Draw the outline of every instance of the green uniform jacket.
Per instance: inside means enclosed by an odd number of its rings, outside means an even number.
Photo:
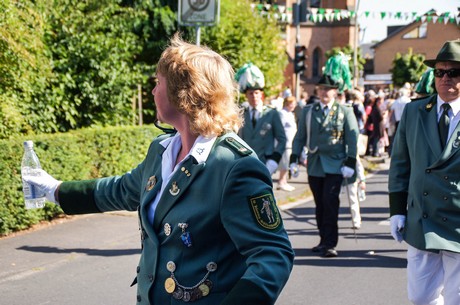
[[[162,155],[165,149],[159,142],[168,136],[161,136],[152,142],[145,160],[129,173],[119,176],[86,181],[65,182],[61,184],[58,196],[61,207],[67,214],[76,214],[120,210],[139,211],[141,227],[142,252],[137,272],[137,304],[184,304],[186,299],[177,299],[165,290],[165,281],[172,276],[171,268],[167,268],[168,262],[173,262],[175,266],[173,272],[178,284],[191,288],[200,284],[205,279],[212,283],[209,294],[194,301],[197,305],[273,304],[287,281],[293,264],[294,254],[273,196],[271,177],[266,168],[240,138],[230,133],[217,139],[206,162],[198,164],[194,157],[189,157],[174,174],[164,191],[156,209],[153,226],[147,220],[148,207],[161,187],[162,181],[161,171]],[[181,239],[182,232],[189,232],[193,244],[188,248]],[[207,267],[210,262],[218,264],[216,271],[208,273]],[[188,225],[184,231],[179,227],[180,223]]]
[[[260,160],[264,163],[269,159],[274,159],[278,164],[285,150],[287,141],[284,129],[279,112],[275,109],[265,106],[257,122],[255,127],[252,126],[249,108],[245,108],[244,115],[244,125],[238,132],[239,136],[256,152]]]
[[[406,242],[416,248],[423,250],[446,250],[460,253],[460,125],[457,126],[443,151],[438,133],[436,104],[438,95],[429,97],[412,102],[406,105],[396,133],[392,151],[389,179],[390,205],[390,215],[407,215],[405,229],[403,234]]]
[[[353,169],[356,169],[357,142],[359,131],[356,118],[351,107],[334,102],[327,116],[324,118],[320,103],[315,103],[304,107],[299,121],[297,133],[294,139],[291,160],[291,162],[296,162],[304,146],[307,146],[307,137],[310,136],[307,159],[307,169],[308,175],[319,177],[323,177],[327,174],[341,174],[341,167],[345,165]],[[310,125],[307,136],[307,123],[308,119],[307,115],[311,111]]]

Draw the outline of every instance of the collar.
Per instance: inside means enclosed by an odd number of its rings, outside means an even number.
[[[204,163],[207,159],[215,142],[217,138],[216,136],[212,136],[207,138],[200,135],[195,141],[193,146],[190,151],[184,159],[185,160],[190,156],[194,157],[198,163]],[[173,155],[177,156],[178,151],[182,145],[179,131],[174,136],[166,139],[159,143],[166,149],[172,149]],[[171,143],[173,146],[169,147]]]
[[[255,108],[258,113],[262,113],[263,111],[263,107],[264,107],[262,103],[261,105],[259,105]],[[255,107],[249,106],[249,109],[251,113],[252,111],[254,108]]]
[[[333,100],[331,101],[327,104],[326,105],[321,102],[320,104],[321,106],[321,110],[325,110],[323,109],[327,106],[329,110],[333,108],[332,107],[335,101]]]
[[[456,116],[459,111],[460,113],[460,97],[448,103],[450,105],[452,110],[453,116]],[[441,110],[442,112],[441,105],[445,103],[446,102],[442,100],[438,94],[437,97],[437,113],[440,113]]]

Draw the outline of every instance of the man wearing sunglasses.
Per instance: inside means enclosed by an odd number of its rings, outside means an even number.
[[[391,234],[399,243],[403,240],[408,244],[407,258],[408,296],[413,304],[450,305],[460,305],[460,123],[460,48],[460,40],[446,42],[439,52],[436,58],[423,61],[428,66],[434,68],[436,94],[414,101],[406,105],[396,135],[392,153],[389,177],[390,213]]]

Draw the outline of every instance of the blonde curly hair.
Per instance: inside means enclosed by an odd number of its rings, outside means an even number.
[[[176,33],[170,41],[170,45],[163,51],[157,66],[157,72],[166,78],[167,86],[167,93],[170,103],[189,118],[190,127],[193,134],[205,136],[218,135],[231,131],[236,132],[241,126],[243,121],[241,111],[235,101],[237,90],[237,85],[234,79],[234,71],[229,62],[220,55],[208,48],[187,43]]]

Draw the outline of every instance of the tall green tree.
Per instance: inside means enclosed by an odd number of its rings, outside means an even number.
[[[50,49],[53,66],[54,77],[49,81],[49,87],[45,94],[36,96],[47,102],[35,105],[34,113],[40,113],[44,119],[43,124],[37,125],[38,129],[45,132],[60,131],[97,125],[123,125],[132,123],[131,99],[136,94],[137,84],[145,81],[144,70],[149,68],[144,64],[135,64],[136,56],[141,53],[143,45],[140,37],[133,32],[135,22],[143,17],[143,11],[121,6],[120,1],[104,0],[89,0],[85,1],[67,0],[53,1],[54,5],[48,13],[48,25],[46,35],[46,43]]]
[[[221,0],[221,15],[220,22],[214,27],[205,28],[203,31],[202,43],[209,46],[227,58],[236,71],[247,62],[251,62],[258,67],[264,73],[267,91],[269,95],[281,89],[280,86],[284,81],[284,71],[288,62],[288,58],[285,49],[284,42],[281,36],[281,30],[274,18],[267,18],[252,10],[249,1],[245,0]]]
[[[46,25],[46,21],[41,13],[42,8],[38,2],[26,0],[22,1],[4,0],[0,2],[0,138],[7,138],[16,134],[33,132],[34,120],[30,117],[32,105],[37,102],[34,98],[34,93],[44,91],[48,79],[52,74],[52,65],[43,40]]]
[[[426,66],[422,63],[425,59],[424,55],[420,54],[414,54],[412,48],[409,48],[406,54],[397,53],[393,61],[391,71],[393,84],[397,87],[401,87],[407,82],[411,83],[415,83],[419,80],[426,68]]]

